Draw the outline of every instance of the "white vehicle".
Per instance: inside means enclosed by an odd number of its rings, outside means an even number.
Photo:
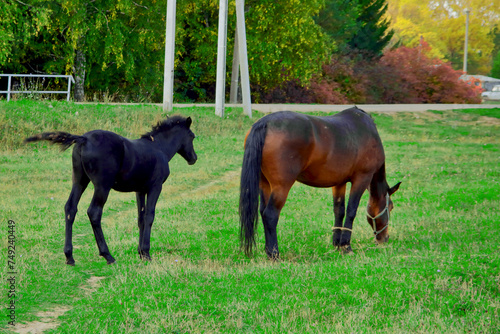
[[[492,89],[491,91],[487,91],[482,93],[481,95],[482,99],[486,101],[491,100],[500,100],[500,85],[495,85]]]

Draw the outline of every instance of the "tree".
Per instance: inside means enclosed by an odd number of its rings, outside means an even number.
[[[492,30],[491,34],[494,44],[493,56],[492,67],[490,74],[491,76],[496,78],[500,78],[500,25],[498,26],[497,26]]]
[[[357,24],[357,30],[352,38],[349,40],[348,45],[353,49],[363,51],[367,54],[369,58],[381,56],[384,48],[387,46],[394,33],[389,27],[390,23],[385,17],[387,10],[387,5],[386,0],[359,0],[359,5],[360,14],[356,20]]]
[[[326,36],[312,18],[318,14],[322,4],[322,0],[308,0],[304,1],[298,0],[283,1],[265,0],[252,0],[247,2],[248,9],[247,18],[247,31],[249,62],[251,70],[250,76],[253,85],[258,85],[266,89],[273,87],[290,79],[298,79],[305,84],[319,68],[329,55],[330,51]]]
[[[358,4],[358,0],[326,0],[324,6],[314,18],[316,22],[330,38],[337,51],[342,51],[347,49],[347,44],[353,37],[359,29],[357,20],[360,15],[360,7]]]
[[[468,67],[468,72],[476,74],[488,74],[491,67],[493,44],[490,32],[498,24],[500,16],[500,5],[499,0],[488,1],[478,0],[456,0],[452,1],[444,0],[388,0],[389,6],[388,12],[390,16],[396,39],[401,40],[404,45],[410,47],[419,46],[421,36],[427,41],[432,48],[432,54],[451,64],[454,69],[458,70],[463,68],[464,43],[465,35],[465,8],[470,9]]]
[[[15,43],[7,42],[9,55],[13,57],[12,62],[18,64],[19,71],[31,73],[35,71],[48,73],[71,74],[75,75],[75,101],[84,99],[84,86],[97,90],[115,92],[121,89],[130,93],[150,91],[150,82],[158,82],[162,75],[160,71],[164,37],[155,32],[164,31],[164,12],[159,3],[152,2],[162,10],[142,0],[33,0],[28,4],[18,1],[12,2],[10,8],[13,13],[22,12],[23,24],[28,32],[24,38],[26,42],[17,51]],[[0,57],[0,67],[5,68],[9,65]]]
[[[0,68],[8,72],[23,72],[27,70],[22,60],[30,57],[28,46],[37,33],[36,28],[30,23],[37,21],[44,21],[46,16],[45,12],[39,10],[34,6],[13,0],[0,1],[0,13],[3,13],[0,17]]]
[[[368,103],[480,103],[480,88],[460,80],[461,72],[452,69],[450,64],[429,56],[431,49],[423,40],[420,46],[414,48],[402,47],[389,51],[380,59],[379,66],[373,67],[367,73],[370,82],[368,86]]]
[[[500,52],[497,52],[496,56],[494,57],[493,62],[492,68],[490,73],[491,77],[498,78],[500,78]]]
[[[160,29],[164,30],[164,14],[159,12],[159,8],[147,1],[117,0],[106,1],[102,0],[57,0],[50,3],[51,7],[52,19],[47,28],[52,34],[51,46],[59,51],[59,61],[49,65],[46,69],[50,71],[52,66],[60,69],[63,65],[68,72],[72,72],[75,76],[76,85],[75,90],[75,100],[83,99],[83,86],[91,87],[96,90],[114,93],[122,89],[130,94],[134,94],[150,92],[154,95],[154,89],[148,89],[148,80],[158,81],[162,76],[155,73],[160,70],[159,61],[155,61],[154,56],[161,57],[162,53],[162,37],[154,33]]]
[[[246,8],[246,20],[247,44],[251,82],[254,92],[265,92],[276,87],[290,79],[300,78],[300,82],[307,82],[318,69],[329,54],[329,48],[326,37],[319,26],[314,23],[313,16],[318,13],[321,4],[320,0],[293,1],[247,0],[245,4]],[[213,100],[215,88],[218,23],[218,0],[201,0],[179,2],[177,26],[176,51],[177,57],[175,65],[175,87],[176,100]],[[230,46],[234,41],[235,17],[235,1],[230,1],[229,6],[228,37]],[[231,64],[233,47],[228,47],[227,64]],[[258,100],[261,95],[254,93],[254,98]]]

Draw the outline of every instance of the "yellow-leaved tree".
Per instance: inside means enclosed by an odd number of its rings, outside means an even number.
[[[488,74],[491,68],[492,60],[492,52],[494,48],[494,36],[491,31],[500,26],[500,0],[388,0],[389,7],[388,14],[395,32],[394,41],[410,47],[418,46],[422,37],[432,49],[432,55],[446,61],[450,62],[455,69],[462,69],[463,65],[466,25],[466,10],[469,10],[468,53],[467,72],[473,74]]]

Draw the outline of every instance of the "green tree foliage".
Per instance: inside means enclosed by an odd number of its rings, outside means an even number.
[[[492,71],[491,69],[490,75],[495,78],[500,78],[500,52],[497,52],[497,53],[493,60]]]
[[[162,101],[166,0],[5,0],[0,3],[0,11],[7,14],[0,16],[0,71],[19,73],[47,73],[74,74],[78,87],[85,87],[87,99],[100,91],[116,96],[122,101]],[[404,86],[395,73],[385,72],[391,66],[376,62],[391,35],[385,15],[385,0],[309,0],[299,1],[247,0],[245,9],[251,86],[254,93],[254,101],[273,102],[279,101],[292,102],[300,97],[300,102],[331,103],[363,102],[368,101],[386,102],[398,100],[375,92],[376,84],[372,86],[366,75],[370,70],[378,81],[396,82]],[[219,0],[178,0],[177,5],[175,77],[175,101],[213,101],[215,89]],[[232,62],[235,22],[235,0],[229,2],[228,43],[228,64]],[[363,61],[359,55],[367,52],[376,58]],[[415,0],[401,0],[406,4],[415,4]],[[453,84],[453,76],[449,75],[449,84]],[[382,70],[376,71],[374,65],[381,66]],[[403,73],[408,73],[402,68],[395,68]],[[399,89],[397,85],[391,88],[395,92]],[[386,76],[376,76],[383,71]],[[431,67],[425,69],[435,73]]]
[[[129,95],[146,94],[154,89],[163,73],[158,74],[161,69],[163,49],[162,38],[156,32],[163,31],[165,26],[163,9],[156,1],[130,0],[33,0],[25,2],[12,1],[9,8],[15,13],[22,12],[22,21],[28,34],[23,31],[14,31],[16,43],[6,42],[11,49],[11,63],[17,64],[17,68],[0,59],[0,67],[11,71],[32,73],[39,72],[65,74],[73,74],[78,84],[81,76],[81,84],[95,91],[107,91],[113,94],[121,90]],[[17,39],[24,38],[25,43],[18,47]]]
[[[381,56],[383,50],[389,43],[393,35],[393,31],[389,29],[390,21],[386,18],[387,6],[386,0],[325,0],[325,4],[323,8],[315,18],[316,21],[331,39],[336,47],[336,51],[343,53],[353,50],[359,54],[363,54],[368,57]]]
[[[36,27],[29,22],[39,22],[44,20],[45,13],[30,5],[13,0],[5,0],[0,2],[0,68],[10,71],[25,71],[28,69],[23,65],[23,60],[30,57],[28,45],[32,42],[32,37],[38,34]]]
[[[500,78],[500,26],[498,26],[494,28],[490,34],[492,36],[494,44],[492,67],[490,74],[491,76],[496,78]]]
[[[14,0],[8,0],[0,5],[9,14],[9,19],[0,21],[3,47],[0,52],[0,69],[14,71],[14,67],[8,64],[16,64],[15,72],[37,72],[73,74],[77,82],[84,80],[87,94],[97,91],[106,91],[110,94],[119,94],[132,100],[145,99],[155,101],[161,100],[161,88],[163,81],[163,71],[166,0],[26,0],[26,3]],[[265,89],[275,86],[290,77],[299,78],[306,82],[316,72],[329,54],[325,36],[313,19],[321,7],[322,0],[276,2],[267,0],[251,0],[246,3],[248,50],[252,85]],[[212,100],[215,87],[219,0],[179,0],[177,5],[176,56],[176,101],[194,100],[199,101]],[[234,1],[230,1],[229,25],[228,64],[231,60],[235,22]],[[21,47],[16,46],[18,40],[25,40]]]
[[[321,6],[321,0],[294,1],[246,0],[246,21],[247,43],[251,82],[254,90],[267,90],[280,84],[290,78],[300,78],[302,82],[307,82],[318,69],[330,53],[326,37],[313,19]],[[176,62],[176,99],[199,100],[213,100],[215,88],[219,0],[201,0],[199,1],[182,1],[178,3],[177,37],[176,44],[178,58]],[[235,29],[235,1],[229,1],[228,52],[227,64],[231,64]],[[253,97],[259,99],[258,94]]]
[[[280,1],[268,0],[252,0],[247,2],[248,9],[247,32],[249,41],[248,45],[249,61],[251,69],[252,83],[265,88],[273,87],[287,79],[296,78],[305,82],[309,80],[327,58],[329,54],[326,37],[319,26],[315,22],[313,17],[318,14],[323,2],[319,0],[309,0],[305,1],[299,0]]]
[[[389,43],[394,33],[389,27],[390,23],[388,19],[385,18],[387,10],[387,5],[386,0],[358,0],[360,13],[356,20],[357,26],[357,30],[353,37],[349,40],[348,45],[353,49],[363,51],[369,57],[381,57],[383,50]]]
[[[352,39],[355,34],[358,30],[358,26],[357,19],[360,14],[360,9],[357,4],[359,0],[325,0],[325,5],[319,12],[315,19],[316,22],[331,39],[337,51],[346,49],[348,41]]]
[[[389,14],[391,18],[392,27],[395,31],[395,37],[409,47],[417,47],[421,36],[427,41],[432,48],[432,54],[446,62],[450,62],[454,69],[459,70],[463,68],[466,15],[465,10],[470,9],[469,21],[468,52],[468,72],[472,74],[486,74],[490,73],[494,47],[493,36],[490,32],[497,27],[500,21],[500,0],[493,0],[489,1],[479,0],[387,0],[389,4]]]

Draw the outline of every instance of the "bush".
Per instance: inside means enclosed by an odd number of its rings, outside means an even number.
[[[454,70],[450,65],[436,58],[429,58],[430,47],[423,41],[422,45],[415,48],[401,47],[386,52],[379,61],[368,61],[354,51],[341,55],[335,55],[328,63],[323,65],[321,71],[312,78],[307,87],[302,86],[299,80],[289,80],[267,92],[255,91],[260,98],[259,102],[266,103],[303,103],[336,104],[367,103],[376,104],[385,103],[389,104],[404,103],[481,103],[481,88],[477,87],[474,82],[465,82],[459,79],[463,72]]]
[[[414,48],[402,47],[386,52],[376,66],[368,71],[367,102],[372,103],[406,103],[481,103],[480,93],[482,89],[459,79],[463,72],[454,70],[450,65],[436,58],[429,58],[427,55],[430,49],[424,41],[421,46]]]

